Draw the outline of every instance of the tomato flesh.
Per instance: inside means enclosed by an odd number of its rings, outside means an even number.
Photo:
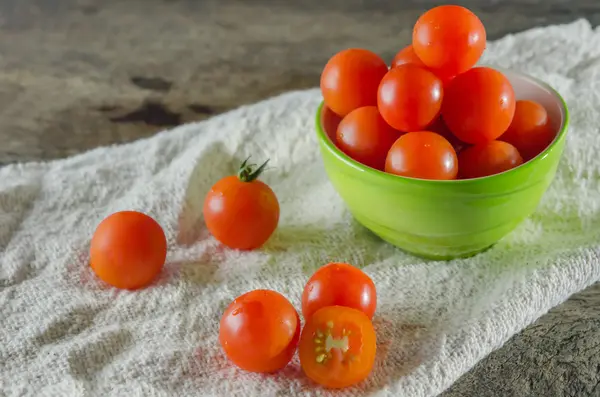
[[[385,121],[396,130],[408,132],[421,130],[431,123],[438,115],[441,109],[444,90],[442,81],[430,71],[412,64],[404,64],[391,69],[382,79],[378,91],[378,100],[377,105],[380,112]]]
[[[299,346],[299,356],[301,365],[304,372],[311,380],[325,387],[334,389],[347,387],[359,383],[368,377],[373,368],[376,352],[376,335],[371,321],[362,311],[348,307],[336,306],[327,306],[316,311],[307,321],[301,335]]]
[[[486,143],[475,145],[465,149],[458,155],[459,167],[459,178],[464,179],[482,177],[497,174],[514,168],[522,164],[523,160],[517,149],[512,145],[508,143],[500,141],[492,141]]]
[[[360,108],[354,110],[344,117],[340,123],[337,130],[336,139],[338,147],[345,153],[355,160],[372,168],[383,170],[387,153],[394,142],[400,136],[400,132],[394,129],[386,123],[375,106],[369,106]]]
[[[316,271],[311,277],[305,286],[302,296],[302,311],[305,319],[310,318],[314,312],[324,307],[337,305],[340,306],[351,307],[362,311],[371,319],[375,312],[377,304],[377,297],[375,285],[369,276],[358,268],[346,263],[329,263]]]
[[[534,101],[526,100],[518,100],[516,104],[514,116],[512,122],[507,130],[499,139],[515,146],[526,162],[541,153],[555,139],[555,133],[550,124],[549,118],[546,109],[540,104]]]
[[[228,358],[237,366],[247,371],[265,373],[274,372],[286,366],[292,358],[296,350],[300,334],[300,320],[298,314],[290,302],[282,295],[277,292],[269,290],[254,290],[242,295],[234,300],[226,309],[221,319],[219,334],[219,341]]]
[[[455,179],[458,171],[458,163],[455,151],[450,142],[440,135],[430,131],[419,131],[405,134],[396,141],[390,150],[387,156],[385,170],[386,172],[402,176],[424,179],[445,180]]]

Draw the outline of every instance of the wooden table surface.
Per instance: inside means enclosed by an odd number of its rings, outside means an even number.
[[[327,59],[338,50],[351,46],[368,47],[390,60],[396,50],[408,43],[412,24],[421,12],[441,2],[425,0],[304,0],[300,1],[268,0],[0,0],[0,164],[60,158],[102,145],[132,141],[185,122],[202,119],[239,105],[253,102],[284,91],[317,86],[320,72]],[[448,397],[469,396],[600,396],[600,289],[597,285],[575,296],[540,319],[476,366],[442,396]],[[479,15],[486,26],[489,40],[532,27],[586,18],[594,25],[600,24],[600,0],[471,0],[455,2],[469,7]]]

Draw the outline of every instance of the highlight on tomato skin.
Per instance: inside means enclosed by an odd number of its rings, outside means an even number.
[[[305,319],[309,319],[315,311],[327,306],[342,306],[354,308],[363,312],[371,319],[374,315],[377,305],[377,296],[375,284],[369,276],[357,267],[344,263],[337,263],[333,262],[320,267],[310,278],[304,288],[302,296],[302,312]]]
[[[377,337],[371,321],[362,311],[352,308],[340,306],[327,306],[316,311],[307,321],[302,331],[299,344],[299,356],[302,369],[308,378],[326,388],[335,389],[343,388],[358,384],[367,378],[372,371],[375,362]]]
[[[278,292],[270,290],[253,290],[238,297],[228,306],[221,318],[219,332],[219,341],[226,355],[235,365],[244,370],[252,372],[267,373],[275,372],[285,367],[291,360],[296,351],[301,329],[299,315],[288,299]]]

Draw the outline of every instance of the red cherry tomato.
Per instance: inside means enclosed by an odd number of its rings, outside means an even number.
[[[332,142],[336,143],[336,134],[338,126],[342,119],[339,115],[335,114],[332,110],[325,105],[323,105],[322,112],[322,120],[323,128],[325,132],[328,136]]]
[[[504,75],[498,71],[487,67],[476,67],[454,78],[446,87],[444,101],[442,108],[442,115],[446,124],[455,136],[464,142],[472,144],[485,143],[496,139],[504,133],[511,123],[515,110],[515,96],[512,85]]]
[[[370,319],[361,311],[353,308],[338,306],[328,306],[318,310],[308,319],[301,335],[299,346],[299,357],[302,369],[309,379],[327,388],[338,389],[357,384],[367,378],[371,372],[374,364],[376,353],[376,335]]]
[[[351,307],[362,311],[371,319],[375,313],[377,302],[377,298],[375,286],[370,277],[358,268],[344,263],[330,263],[320,268],[311,276],[304,289],[302,297],[302,309],[305,320],[310,318],[314,312],[323,307],[336,305],[340,306]]]
[[[323,70],[320,81],[320,86],[324,101],[335,113],[343,117],[355,109],[364,106],[372,106],[377,104],[377,89],[381,80],[388,70],[386,63],[379,55],[367,50],[354,48],[341,51],[330,59]]]
[[[383,78],[378,90],[378,108],[385,121],[394,128],[401,131],[419,131],[431,123],[439,113],[442,104],[443,94],[443,85],[441,80],[430,71],[412,64],[404,64],[391,69]]]
[[[472,146],[465,149],[458,155],[459,167],[459,177],[465,179],[482,177],[500,173],[516,167],[522,164],[523,160],[517,149],[512,145],[508,143],[500,141],[493,141]]]
[[[486,32],[484,26],[478,17],[468,9],[457,5],[443,5],[431,9],[424,13],[417,21],[413,30],[413,39],[412,43],[416,54],[427,67],[443,72],[446,76],[454,76],[466,71],[475,65],[485,50],[486,44]]]
[[[455,150],[457,154],[466,147],[466,144],[458,139],[450,130],[446,125],[442,117],[438,117],[433,123],[429,125],[426,129],[428,131],[434,132],[440,135],[449,141]]]
[[[380,170],[384,169],[385,161],[387,153],[394,142],[400,136],[400,132],[396,131],[386,123],[375,106],[368,106],[360,108],[354,110],[344,117],[340,123],[337,130],[337,145],[342,151],[355,160],[370,167]]]
[[[269,238],[276,228],[279,220],[280,208],[276,195],[269,186],[257,179],[266,166],[267,162],[257,169],[246,161],[241,166],[237,176],[227,176],[217,182],[211,189],[205,199],[203,210],[206,226],[216,239],[228,247],[243,250],[251,250],[262,246]]]
[[[443,84],[444,85],[454,77],[454,75],[445,73],[443,71],[430,68],[425,65],[416,54],[414,50],[413,45],[408,45],[399,51],[395,56],[391,64],[391,68],[406,64],[412,64],[429,70],[442,80]]]
[[[103,220],[97,228],[91,241],[90,254],[91,258],[90,265],[92,269],[100,279],[115,287],[123,289],[136,289],[144,287],[151,283],[162,270],[167,254],[167,243],[165,235],[160,225],[151,217],[142,213],[134,211],[121,211],[113,214]]]
[[[531,159],[541,153],[555,138],[555,133],[551,127],[546,109],[537,102],[526,100],[521,100],[516,102],[515,112],[512,122],[507,130],[499,139],[515,146],[526,161]]]
[[[421,131],[408,133],[400,137],[393,145],[388,154],[386,161],[385,172],[408,177],[425,179],[446,180],[455,179],[458,171],[458,164],[455,151],[450,143],[440,135],[429,131]]]
[[[271,290],[254,290],[242,295],[234,300],[226,309],[220,321],[219,338],[220,343],[227,357],[236,365],[242,369],[252,372],[270,373],[281,369],[289,363],[295,353],[300,334],[300,320],[298,314],[292,305],[283,295]]]

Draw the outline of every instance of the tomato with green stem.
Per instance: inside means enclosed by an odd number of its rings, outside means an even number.
[[[302,311],[305,319],[310,318],[314,312],[323,307],[336,305],[340,306],[351,307],[362,311],[371,319],[375,312],[377,304],[377,297],[375,285],[370,277],[360,269],[347,263],[330,263],[318,269],[310,278],[304,288],[302,296]]]
[[[227,176],[218,181],[207,194],[204,203],[203,212],[206,225],[208,229],[218,241],[233,249],[248,250],[259,248],[268,240],[278,225],[280,210],[278,199],[272,189],[265,183],[257,179],[268,165],[268,160],[258,168],[253,164],[248,164],[248,158],[242,164],[237,175]]]
[[[113,214],[104,219],[98,226],[93,235],[90,247],[90,266],[98,277],[112,286],[123,289],[136,289],[144,287],[150,284],[162,270],[167,254],[167,241],[163,229],[152,217],[137,211],[121,211]]]
[[[372,371],[376,354],[376,335],[371,320],[361,311],[353,308],[340,306],[327,306],[316,311],[306,322],[301,334],[299,345],[299,359],[304,373],[313,381],[327,388],[336,389],[352,386],[366,379]]]
[[[290,361],[296,351],[301,329],[299,315],[287,298],[277,292],[270,290],[253,290],[238,297],[228,306],[221,318],[219,332],[219,341],[227,357],[240,368],[252,372],[269,373],[277,371],[285,367]]]
[[[512,145],[508,143],[500,141],[493,141],[472,146],[465,149],[458,155],[459,173],[459,178],[463,179],[467,179],[488,176],[500,173],[516,167],[522,164],[523,160],[518,150]]]
[[[448,180],[455,179],[458,171],[458,163],[455,150],[448,140],[436,133],[429,131],[418,131],[408,133],[400,137],[393,145],[387,155],[386,162],[385,171],[397,175],[414,178],[440,180]]]

